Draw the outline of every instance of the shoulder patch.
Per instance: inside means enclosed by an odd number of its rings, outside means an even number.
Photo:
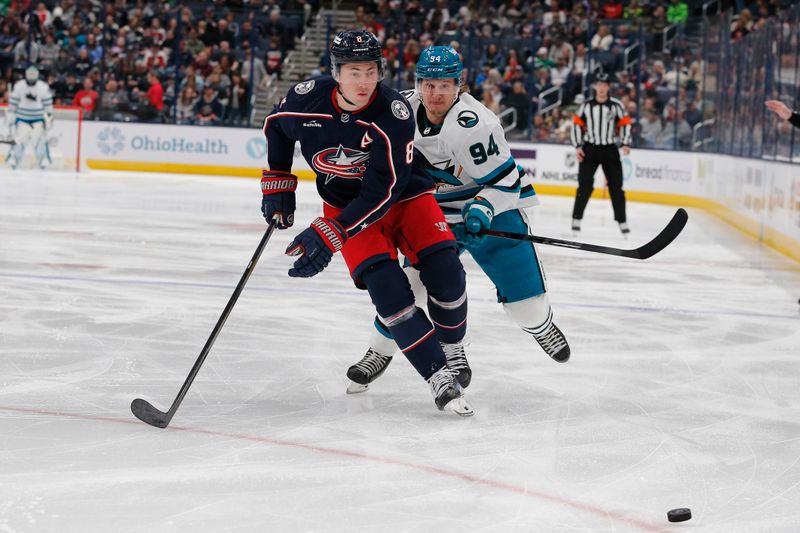
[[[406,104],[399,100],[394,100],[391,104],[391,110],[394,116],[402,120],[407,120],[410,116],[410,112]]]
[[[315,84],[315,80],[309,80],[297,84],[294,88],[294,91],[299,95],[304,95],[310,92],[314,88]]]
[[[459,113],[456,119],[459,125],[465,128],[471,128],[478,124],[479,121],[477,113],[471,110],[464,110]]]

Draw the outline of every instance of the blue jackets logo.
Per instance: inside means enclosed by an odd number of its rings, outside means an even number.
[[[344,147],[340,144],[337,148],[327,148],[320,151],[315,154],[312,159],[312,165],[316,172],[326,177],[325,184],[329,183],[332,179],[337,177],[345,179],[356,179],[361,180],[367,168],[366,163],[369,158],[369,153],[356,150]]]
[[[115,155],[124,149],[125,145],[125,138],[119,128],[115,127],[106,127],[97,136],[97,145],[103,155]]]

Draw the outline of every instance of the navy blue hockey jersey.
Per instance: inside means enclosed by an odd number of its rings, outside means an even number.
[[[407,102],[398,92],[382,84],[377,89],[368,105],[357,112],[344,111],[336,103],[336,84],[332,77],[324,76],[299,83],[290,90],[284,99],[265,120],[264,133],[267,139],[268,164],[271,170],[291,171],[295,143],[299,141],[302,154],[316,174],[316,183],[319,194],[326,203],[343,210],[337,219],[351,237],[383,216],[396,201],[432,192],[435,187],[431,178],[412,167],[415,125],[413,115]]]

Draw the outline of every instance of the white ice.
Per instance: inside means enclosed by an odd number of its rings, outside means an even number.
[[[0,173],[0,532],[378,532],[800,532],[800,267],[701,211],[690,210],[690,223],[674,244],[650,260],[641,261],[540,246],[557,323],[571,341],[573,357],[566,365],[555,363],[504,317],[491,285],[468,257],[472,383],[467,394],[477,414],[469,420],[436,410],[427,386],[400,355],[367,393],[347,396],[345,370],[364,354],[373,314],[367,294],[352,287],[340,256],[315,279],[295,280],[285,275],[291,261],[282,252],[292,237],[322,210],[312,184],[301,183],[295,229],[276,232],[171,426],[161,431],[133,418],[129,402],[140,396],[168,408],[204,344],[264,231],[257,180],[95,172],[89,175]],[[606,200],[590,201],[580,240],[633,248],[657,234],[676,207],[630,203],[631,240],[621,239]],[[534,213],[537,234],[569,239],[570,198],[544,197]],[[668,509],[691,507],[694,517],[681,525],[666,522]]]

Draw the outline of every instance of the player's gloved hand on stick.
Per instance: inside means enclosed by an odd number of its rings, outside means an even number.
[[[466,231],[463,242],[469,246],[476,246],[480,245],[485,237],[480,232],[490,228],[494,213],[494,208],[487,200],[479,196],[477,196],[465,204],[462,210],[462,216],[464,220],[464,226]]]
[[[278,215],[277,229],[287,229],[293,225],[296,204],[295,193],[298,178],[289,172],[274,170],[262,170],[261,186],[263,195],[262,200],[262,212],[267,222],[271,222],[274,215]]]
[[[311,223],[310,227],[299,233],[287,248],[285,253],[290,256],[301,256],[294,263],[288,273],[290,277],[311,277],[319,273],[327,267],[334,253],[341,249],[347,238],[346,233],[342,227],[335,219],[318,217]]]

